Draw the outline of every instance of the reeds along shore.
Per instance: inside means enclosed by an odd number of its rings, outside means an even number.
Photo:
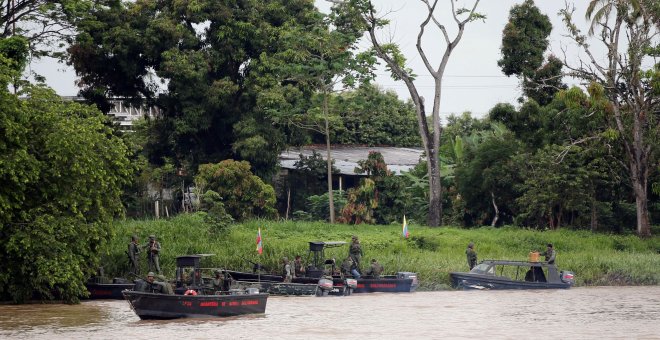
[[[422,290],[444,289],[449,286],[449,271],[468,271],[465,250],[468,242],[474,242],[479,259],[499,259],[526,260],[529,252],[535,250],[544,250],[547,243],[553,243],[556,250],[558,268],[575,272],[577,286],[610,285],[660,285],[660,237],[641,239],[633,235],[612,235],[570,230],[548,231],[525,230],[516,227],[463,229],[451,227],[431,228],[413,224],[409,226],[410,238],[403,238],[401,224],[383,225],[347,225],[312,222],[255,220],[233,225],[227,230],[217,233],[205,223],[201,214],[179,215],[169,220],[128,220],[115,222],[114,237],[101,259],[106,275],[125,276],[129,270],[125,251],[132,235],[139,235],[141,244],[146,242],[148,235],[155,234],[162,245],[160,264],[166,277],[173,277],[175,256],[191,254],[215,254],[204,259],[203,266],[252,271],[253,262],[259,262],[272,272],[279,272],[281,257],[300,255],[306,260],[309,241],[350,241],[352,235],[359,236],[364,252],[364,265],[372,258],[376,258],[385,268],[386,274],[401,271],[418,272]],[[326,258],[335,257],[339,263],[348,254],[348,246],[326,250]],[[259,227],[263,240],[263,255],[257,255],[255,239]],[[146,273],[146,256],[143,251],[141,261],[142,271]]]

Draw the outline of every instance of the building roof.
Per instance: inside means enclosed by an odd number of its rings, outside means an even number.
[[[335,145],[331,147],[331,157],[335,160],[334,165],[343,175],[365,175],[355,173],[354,169],[358,166],[358,161],[367,159],[369,152],[373,151],[381,153],[388,168],[391,171],[396,175],[400,175],[404,171],[408,171],[416,165],[423,156],[423,149],[419,148],[385,147],[352,146],[340,145]],[[324,145],[312,145],[288,150],[281,153],[279,158],[281,167],[287,169],[295,169],[295,164],[300,158],[300,154],[306,157],[312,156],[314,150],[321,155],[325,161],[327,153]]]

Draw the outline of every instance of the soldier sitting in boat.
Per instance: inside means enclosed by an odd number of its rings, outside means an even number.
[[[157,284],[162,286],[162,287],[161,291],[163,294],[174,295],[174,291],[171,284],[168,282],[164,275],[160,274],[159,274],[155,276],[155,280],[154,284]]]
[[[230,282],[229,283],[230,279],[226,274],[223,278],[222,271],[216,269],[214,272],[215,276],[211,281],[211,285],[214,292],[228,291],[229,290]]]
[[[371,262],[370,267],[366,274],[372,276],[372,278],[379,279],[383,271],[384,270],[382,264],[378,263],[376,259],[372,259]]]
[[[295,256],[294,265],[294,277],[303,277],[305,274],[305,270],[304,265],[302,262],[300,254]]]
[[[361,275],[360,274],[357,269],[357,267],[352,257],[352,256],[349,255],[342,263],[341,268],[342,274],[346,276],[351,276],[355,278],[355,279],[359,279]]]
[[[149,272],[147,275],[146,281],[142,280],[137,281],[134,289],[137,291],[152,293],[166,294],[166,289],[164,284],[160,282],[155,282],[155,275],[153,272]]]

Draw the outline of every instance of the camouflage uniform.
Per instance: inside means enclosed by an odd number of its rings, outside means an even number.
[[[147,285],[146,288],[146,292],[153,293],[157,293],[162,294],[164,289],[164,286],[160,283],[155,281],[155,275],[153,272],[149,272],[147,276],[147,280],[146,281]]]
[[[477,254],[475,250],[474,249],[474,245],[471,241],[466,250],[466,253],[468,265],[470,270],[476,265],[477,261]]]
[[[137,276],[140,274],[139,258],[140,248],[139,248],[137,236],[132,236],[131,242],[128,246],[128,252],[130,271],[133,274]]]
[[[213,290],[216,291],[220,291],[225,290],[224,287],[225,280],[224,279],[221,275],[221,271],[217,271],[215,272],[216,276],[211,280]]]
[[[546,251],[541,253],[540,255],[545,256],[545,261],[549,263],[550,264],[554,264],[556,256],[556,252],[554,251],[552,243],[547,245],[547,249]]]
[[[371,275],[372,277],[376,279],[380,278],[380,276],[384,269],[383,266],[374,259],[372,259],[369,271],[368,270],[367,275]]]
[[[341,273],[345,275],[349,275],[351,274],[351,270],[354,264],[354,263],[351,257],[349,256],[342,262],[341,267]]]
[[[303,277],[305,273],[305,269],[303,264],[299,256],[298,255],[294,261],[294,277]]]
[[[159,275],[161,272],[159,265],[159,253],[161,249],[161,245],[156,239],[154,235],[150,235],[149,238],[149,242],[144,246],[147,250],[148,271],[152,271],[154,268]]]
[[[361,245],[356,235],[352,236],[352,241],[349,248],[349,254],[354,263],[356,269],[360,272],[360,265],[361,257],[363,256],[363,252],[361,246]]]

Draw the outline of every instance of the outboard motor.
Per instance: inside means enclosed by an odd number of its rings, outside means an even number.
[[[357,287],[357,281],[356,279],[348,278],[346,279],[345,280],[345,284],[344,295],[351,295],[353,292]]]
[[[141,279],[137,279],[139,280],[135,280],[135,283],[133,289],[135,291],[142,292],[146,292],[147,290],[147,282]]]
[[[247,293],[245,294],[251,295],[255,294],[259,294],[259,289],[254,287],[249,287],[251,288],[246,288],[245,292]]]
[[[571,271],[561,271],[560,273],[560,277],[561,281],[568,284],[572,286],[574,283],[574,273]]]
[[[333,280],[331,279],[325,278],[321,278],[318,282],[318,286],[317,295],[322,296],[327,296],[333,289]]]
[[[412,279],[412,281],[410,291],[411,292],[415,291],[419,284],[417,273],[409,272],[397,272],[396,274],[396,278],[399,279]]]

